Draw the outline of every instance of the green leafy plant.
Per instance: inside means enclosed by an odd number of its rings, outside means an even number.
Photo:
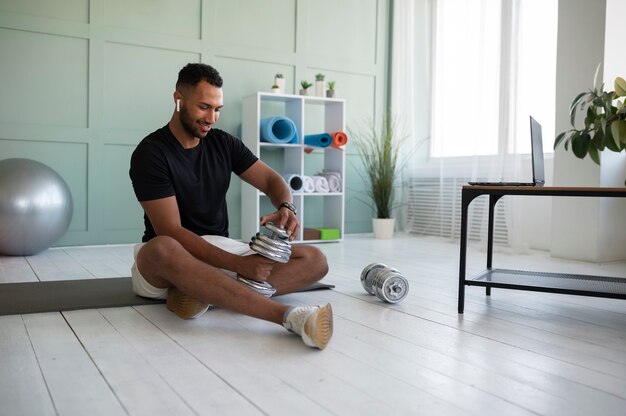
[[[271,88],[274,89],[278,89],[280,88],[279,85],[275,84],[273,84]]]
[[[335,81],[329,81],[328,84],[328,89],[330,90],[334,90],[335,85]]]
[[[361,175],[368,189],[366,193],[371,199],[375,208],[377,218],[391,218],[391,212],[394,207],[393,200],[395,184],[400,172],[401,163],[399,159],[400,148],[406,137],[398,134],[397,122],[388,114],[383,116],[379,129],[371,119],[369,122],[367,128],[357,132],[350,131],[350,135],[361,157],[363,164]]]
[[[306,89],[305,90],[312,86],[312,83],[309,82],[305,80],[303,80],[302,82],[301,80],[301,85],[302,89]]]
[[[594,82],[594,89],[578,94],[573,101],[570,107],[570,118],[572,129],[563,132],[556,136],[554,144],[554,150],[562,143],[567,151],[570,145],[575,157],[582,159],[588,154],[595,163],[600,165],[600,152],[606,149],[616,152],[620,152],[626,149],[626,107],[623,99],[626,95],[626,82],[622,77],[617,77],[614,82],[614,91],[603,91],[603,86],[597,87],[598,66]],[[576,115],[579,111],[585,114],[583,128],[576,128]]]
[[[276,75],[275,73],[275,78],[280,79],[284,78],[283,77],[283,74],[279,73],[277,73]]]
[[[319,73],[315,75],[315,80],[318,81],[324,81],[325,77],[325,75],[321,73]]]

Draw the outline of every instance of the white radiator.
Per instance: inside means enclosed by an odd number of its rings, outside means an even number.
[[[462,186],[467,184],[469,178],[410,178],[408,187],[407,216],[407,231],[414,234],[444,237],[458,240],[460,236],[461,214],[461,192]],[[470,205],[468,219],[468,240],[486,240],[488,220],[488,196],[479,196]],[[507,224],[508,206],[506,197],[497,202],[494,220],[494,244],[509,246],[509,229]]]

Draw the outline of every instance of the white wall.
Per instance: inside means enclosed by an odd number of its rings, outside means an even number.
[[[606,7],[606,16],[604,74],[605,88],[613,90],[614,81],[617,76],[626,77],[626,53],[624,53],[624,39],[626,39],[626,27],[623,21],[626,14],[626,0],[607,0]],[[599,258],[605,257],[609,260],[626,258],[626,199],[606,199],[601,202],[599,211],[600,223]],[[602,156],[601,185],[608,187],[622,187],[626,178],[626,153],[603,152]]]
[[[564,131],[570,128],[568,108],[573,98],[579,93],[592,87],[594,71],[599,63],[604,61],[606,88],[611,89],[614,76],[626,69],[622,45],[626,34],[626,27],[617,20],[624,17],[626,5],[622,0],[560,0],[557,63],[556,126],[557,131]],[[626,259],[626,205],[626,201],[595,198],[554,198],[552,214],[552,228],[551,251],[552,256],[591,261],[608,261]],[[561,147],[555,152],[554,171],[554,186],[623,186],[625,165],[624,154],[617,155],[606,151],[602,156],[602,167],[598,166],[588,158],[581,160]]]

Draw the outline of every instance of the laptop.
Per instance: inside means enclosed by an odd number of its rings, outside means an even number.
[[[542,134],[541,125],[530,115],[531,156],[532,162],[533,182],[468,182],[469,185],[478,186],[543,186],[545,182]]]

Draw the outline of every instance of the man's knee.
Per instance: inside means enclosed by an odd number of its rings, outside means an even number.
[[[141,248],[137,254],[137,265],[140,271],[149,267],[158,267],[168,261],[174,255],[181,250],[184,250],[178,241],[168,236],[157,236],[152,239]]]
[[[312,271],[315,271],[315,274],[318,280],[323,278],[327,274],[329,270],[327,259],[325,255],[321,250],[316,247],[312,246],[306,246],[306,255],[307,263]]]

